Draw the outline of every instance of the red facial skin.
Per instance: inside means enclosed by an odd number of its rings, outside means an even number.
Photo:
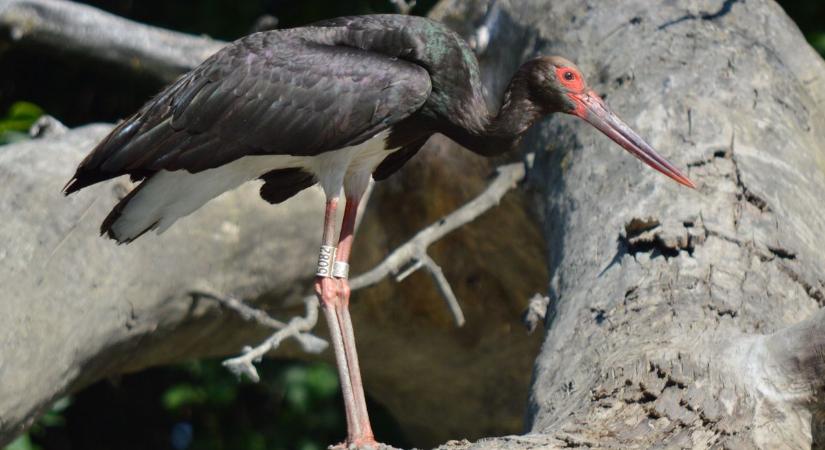
[[[574,96],[574,93],[581,93],[584,91],[585,85],[583,78],[576,69],[568,67],[558,67],[555,69],[556,77],[561,84],[570,91],[566,94],[576,105],[576,109],[570,113],[584,119],[586,115],[586,106]],[[567,79],[572,77],[572,79]]]
[[[555,69],[556,78],[566,90],[566,95],[574,102],[575,110],[567,112],[581,118],[595,127],[633,155],[653,168],[685,186],[695,188],[695,184],[670,163],[662,157],[648,144],[613,113],[609,109],[602,99],[593,90],[587,90],[583,77],[576,68],[562,66]]]

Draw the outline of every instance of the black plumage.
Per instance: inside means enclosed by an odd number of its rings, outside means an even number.
[[[325,218],[314,287],[329,327],[347,413],[348,437],[342,447],[375,448],[355,348],[354,333],[348,308],[350,293],[347,277],[359,206],[371,176],[382,180],[403,166],[434,133],[442,133],[472,151],[488,156],[506,152],[517,147],[525,131],[543,116],[559,111],[583,118],[646,163],[688,187],[694,185],[666,161],[608,109],[602,100],[588,88],[576,66],[562,57],[538,57],[524,63],[510,81],[498,113],[489,113],[482,93],[477,60],[463,40],[443,26],[427,19],[407,16],[381,15],[339,18],[296,29],[258,33],[232,43],[174,83],[111,132],[80,165],[65,189],[67,194],[94,183],[125,174],[142,183],[119,202],[104,221],[101,230],[120,242],[130,242],[153,228],[161,232],[214,197],[251,179],[263,179],[260,195],[269,202],[278,204],[318,181],[326,194]],[[347,200],[339,229],[335,215],[342,189]]]
[[[571,95],[586,95],[586,86],[574,65],[560,57],[541,57],[526,62],[514,76],[495,116],[486,109],[477,61],[466,42],[443,25],[425,18],[395,15],[340,17],[305,27],[256,33],[230,44],[169,86],[116,128],[83,160],[64,190],[68,194],[103,180],[127,174],[147,185],[162,171],[196,173],[220,167],[248,156],[273,155],[312,157],[362,143],[386,131],[385,148],[396,150],[374,168],[374,178],[380,181],[401,168],[434,133],[442,133],[474,152],[489,156],[514,150],[526,130],[541,117],[557,110],[579,115],[585,106]],[[261,177],[265,183],[260,192],[269,202],[280,203],[316,182],[319,175],[304,167],[262,167],[252,178]],[[123,214],[141,214],[120,203],[100,228],[122,242],[135,236],[118,237],[111,228]],[[557,76],[560,70],[575,71],[579,83],[571,86]],[[148,216],[141,226],[154,227],[164,220]],[[171,214],[159,205],[152,214]],[[169,192],[162,195],[181,196],[187,192]],[[192,211],[181,207],[178,215],[186,215]],[[176,200],[165,198],[168,209]],[[128,196],[121,203],[133,201],[136,197]]]
[[[382,163],[376,173],[376,179],[384,179],[410,159],[433,133],[454,127],[482,129],[485,120],[476,112],[484,111],[477,64],[465,42],[442,25],[424,18],[389,15],[338,18],[296,29],[255,33],[229,45],[168,87],[118,126],[84,159],[65,189],[67,194],[104,180],[127,174],[135,180],[151,179],[156,172],[183,170],[193,173],[220,166],[248,155],[282,155],[311,156],[361,143],[384,130],[390,131],[387,147],[403,149]],[[281,202],[314,183],[308,172],[296,177],[296,170],[272,170],[262,177],[266,183],[260,192],[268,201]],[[110,228],[126,207],[120,204],[105,221],[101,231],[112,235]]]
[[[309,42],[302,38],[306,33],[267,32],[255,34],[232,44],[180,79],[115,129],[81,164],[74,179],[66,188],[69,193],[102,180],[137,171],[180,170],[195,172],[217,167],[247,155],[265,154],[312,155],[360,143],[407,117],[421,107],[430,92],[430,77],[420,66],[360,49]]]
[[[275,204],[282,203],[304,189],[314,185],[316,181],[312,175],[301,169],[297,168],[287,168],[285,169],[278,169],[268,172],[260,177],[264,182],[260,189],[260,194],[263,199],[270,203]]]
[[[215,167],[250,154],[313,155],[359,143],[415,113],[429,100],[432,105],[423,115],[433,119],[461,112],[460,97],[438,91],[430,100],[431,83],[440,91],[447,87],[459,87],[454,91],[463,92],[467,103],[479,102],[473,95],[478,88],[478,67],[451,68],[455,75],[439,77],[428,71],[455,62],[455,58],[445,61],[432,61],[433,54],[439,52],[473,62],[471,51],[459,37],[438,23],[415,17],[384,15],[340,18],[297,29],[256,33],[231,44],[179,79],[120,125],[82,162],[65,191],[70,193],[96,182],[141,170],[142,176],[157,170],[185,170],[193,172]],[[424,42],[419,29],[432,33],[433,42]]]

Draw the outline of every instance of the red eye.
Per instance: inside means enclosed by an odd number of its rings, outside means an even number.
[[[556,76],[557,78],[563,86],[572,91],[580,91],[584,89],[584,83],[581,77],[576,70],[570,67],[556,67]]]

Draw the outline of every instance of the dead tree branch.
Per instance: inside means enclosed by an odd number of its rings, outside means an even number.
[[[521,442],[508,437],[442,449],[569,447],[632,448],[672,447],[793,449],[825,447],[822,378],[825,367],[822,292],[823,223],[819,207],[825,180],[819,159],[825,134],[813,124],[825,123],[823,63],[777,4],[771,1],[726,2],[721,9],[709,6],[706,20],[680,20],[696,16],[696,1],[675,1],[653,10],[642,0],[633,0],[585,10],[577,0],[499,2],[503,27],[490,41],[485,55],[487,80],[510,77],[505,55],[571,54],[596,91],[609,93],[610,104],[637,128],[702,187],[695,191],[680,190],[634,163],[620,161],[612,141],[592,138],[577,128],[548,122],[525,139],[525,145],[555,143],[538,157],[534,178],[547,246],[550,302],[542,351],[536,359],[525,429],[537,441]],[[468,14],[468,1],[443,4],[457,21],[484,14],[481,6]],[[692,69],[696,67],[729,67],[729,73],[711,77]],[[605,30],[620,46],[589,45],[603,40]],[[807,82],[793,85],[772,81],[791,77]],[[750,117],[767,118],[768,130]],[[787,98],[799,99],[789,108]]]
[[[768,398],[792,399],[796,404],[813,407],[818,410],[825,410],[821,395],[825,386],[825,310],[819,310],[811,318],[768,335],[758,337],[754,339],[754,351],[745,353],[752,358],[744,358],[746,365],[744,372],[758,374],[760,383],[756,383]]]
[[[224,307],[235,312],[245,320],[254,322],[266,327],[278,330],[277,334],[293,325],[292,321],[288,324],[273,318],[268,314],[264,310],[250,306],[238,299],[230,296],[224,296],[204,290],[194,290],[189,293],[194,297],[210,299],[216,301]],[[314,322],[305,330],[300,330],[293,327],[293,333],[283,337],[287,337],[290,335],[295,338],[306,352],[311,353],[319,353],[325,349],[328,344],[325,340],[306,332],[314,326]],[[274,344],[269,350],[276,348],[278,344]],[[307,305],[311,303],[308,298]],[[311,317],[308,313],[306,317]],[[271,342],[271,338],[266,342]]]
[[[534,332],[540,322],[545,322],[550,301],[550,297],[537,293],[529,299],[528,306],[523,315],[523,323],[529,334],[530,333]]]
[[[164,81],[171,81],[181,73],[194,67],[223,46],[223,42],[204,37],[195,36],[145,25],[115,16],[92,7],[67,1],[49,0],[2,0],[0,4],[0,29],[11,42],[47,48],[98,59],[150,75]]]
[[[485,212],[498,204],[503,196],[525,177],[525,163],[512,163],[498,168],[496,177],[479,196],[452,213],[422,230],[412,239],[395,250],[373,269],[353,279],[350,284],[352,290],[361,289],[375,284],[390,275],[395,275],[396,281],[400,281],[422,267],[426,268],[433,278],[458,326],[465,324],[464,314],[454,293],[440,266],[426,252],[427,248],[450,232],[472,221]],[[266,312],[249,306],[237,299],[199,290],[192,291],[191,295],[216,300],[222,305],[236,312],[244,318],[278,330],[264,342],[253,348],[245,348],[243,355],[226,360],[223,364],[238,376],[244,375],[257,382],[259,377],[254,366],[267,353],[277,348],[284,339],[292,337],[299,341],[306,351],[316,353],[326,349],[327,342],[308,333],[317,323],[319,303],[314,295],[305,297],[306,312],[304,317],[295,317],[287,324],[272,318]]]
[[[374,285],[388,276],[395,275],[396,281],[400,281],[423,266],[433,277],[451,312],[458,327],[464,323],[464,317],[457,299],[454,294],[441,269],[426,253],[428,247],[452,231],[474,220],[479,216],[499,203],[502,197],[520,181],[525,177],[525,165],[520,162],[502,166],[497,169],[498,174],[485,191],[471,201],[447,216],[421,230],[412,239],[396,249],[374,268],[352,280],[350,286],[354,290]]]
[[[258,382],[260,378],[254,366],[254,362],[259,362],[265,354],[277,348],[283,340],[289,337],[293,337],[299,340],[304,346],[304,350],[313,353],[318,353],[327,347],[327,343],[323,340],[306,333],[316,325],[318,316],[318,301],[314,298],[306,300],[306,315],[292,318],[289,324],[279,330],[261,344],[253,348],[245,348],[243,355],[225,360],[222,364],[237,376],[245,375],[253,381]],[[308,340],[306,336],[311,336],[314,340]],[[312,346],[304,345],[308,341]]]
[[[410,14],[411,10],[416,6],[416,0],[389,0],[391,4],[393,4],[397,10],[399,14]]]

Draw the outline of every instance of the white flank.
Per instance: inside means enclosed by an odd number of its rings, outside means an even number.
[[[162,233],[179,219],[194,212],[210,200],[251,180],[256,179],[274,169],[301,168],[314,175],[321,185],[328,197],[338,196],[343,186],[347,195],[361,195],[369,183],[372,173],[384,158],[396,149],[387,150],[384,143],[388,134],[386,131],[359,145],[328,152],[312,157],[277,155],[246,156],[225,165],[193,174],[186,171],[160,171],[144,183],[140,190],[128,203],[112,226],[115,237],[120,241],[130,240],[154,225],[157,233]]]

